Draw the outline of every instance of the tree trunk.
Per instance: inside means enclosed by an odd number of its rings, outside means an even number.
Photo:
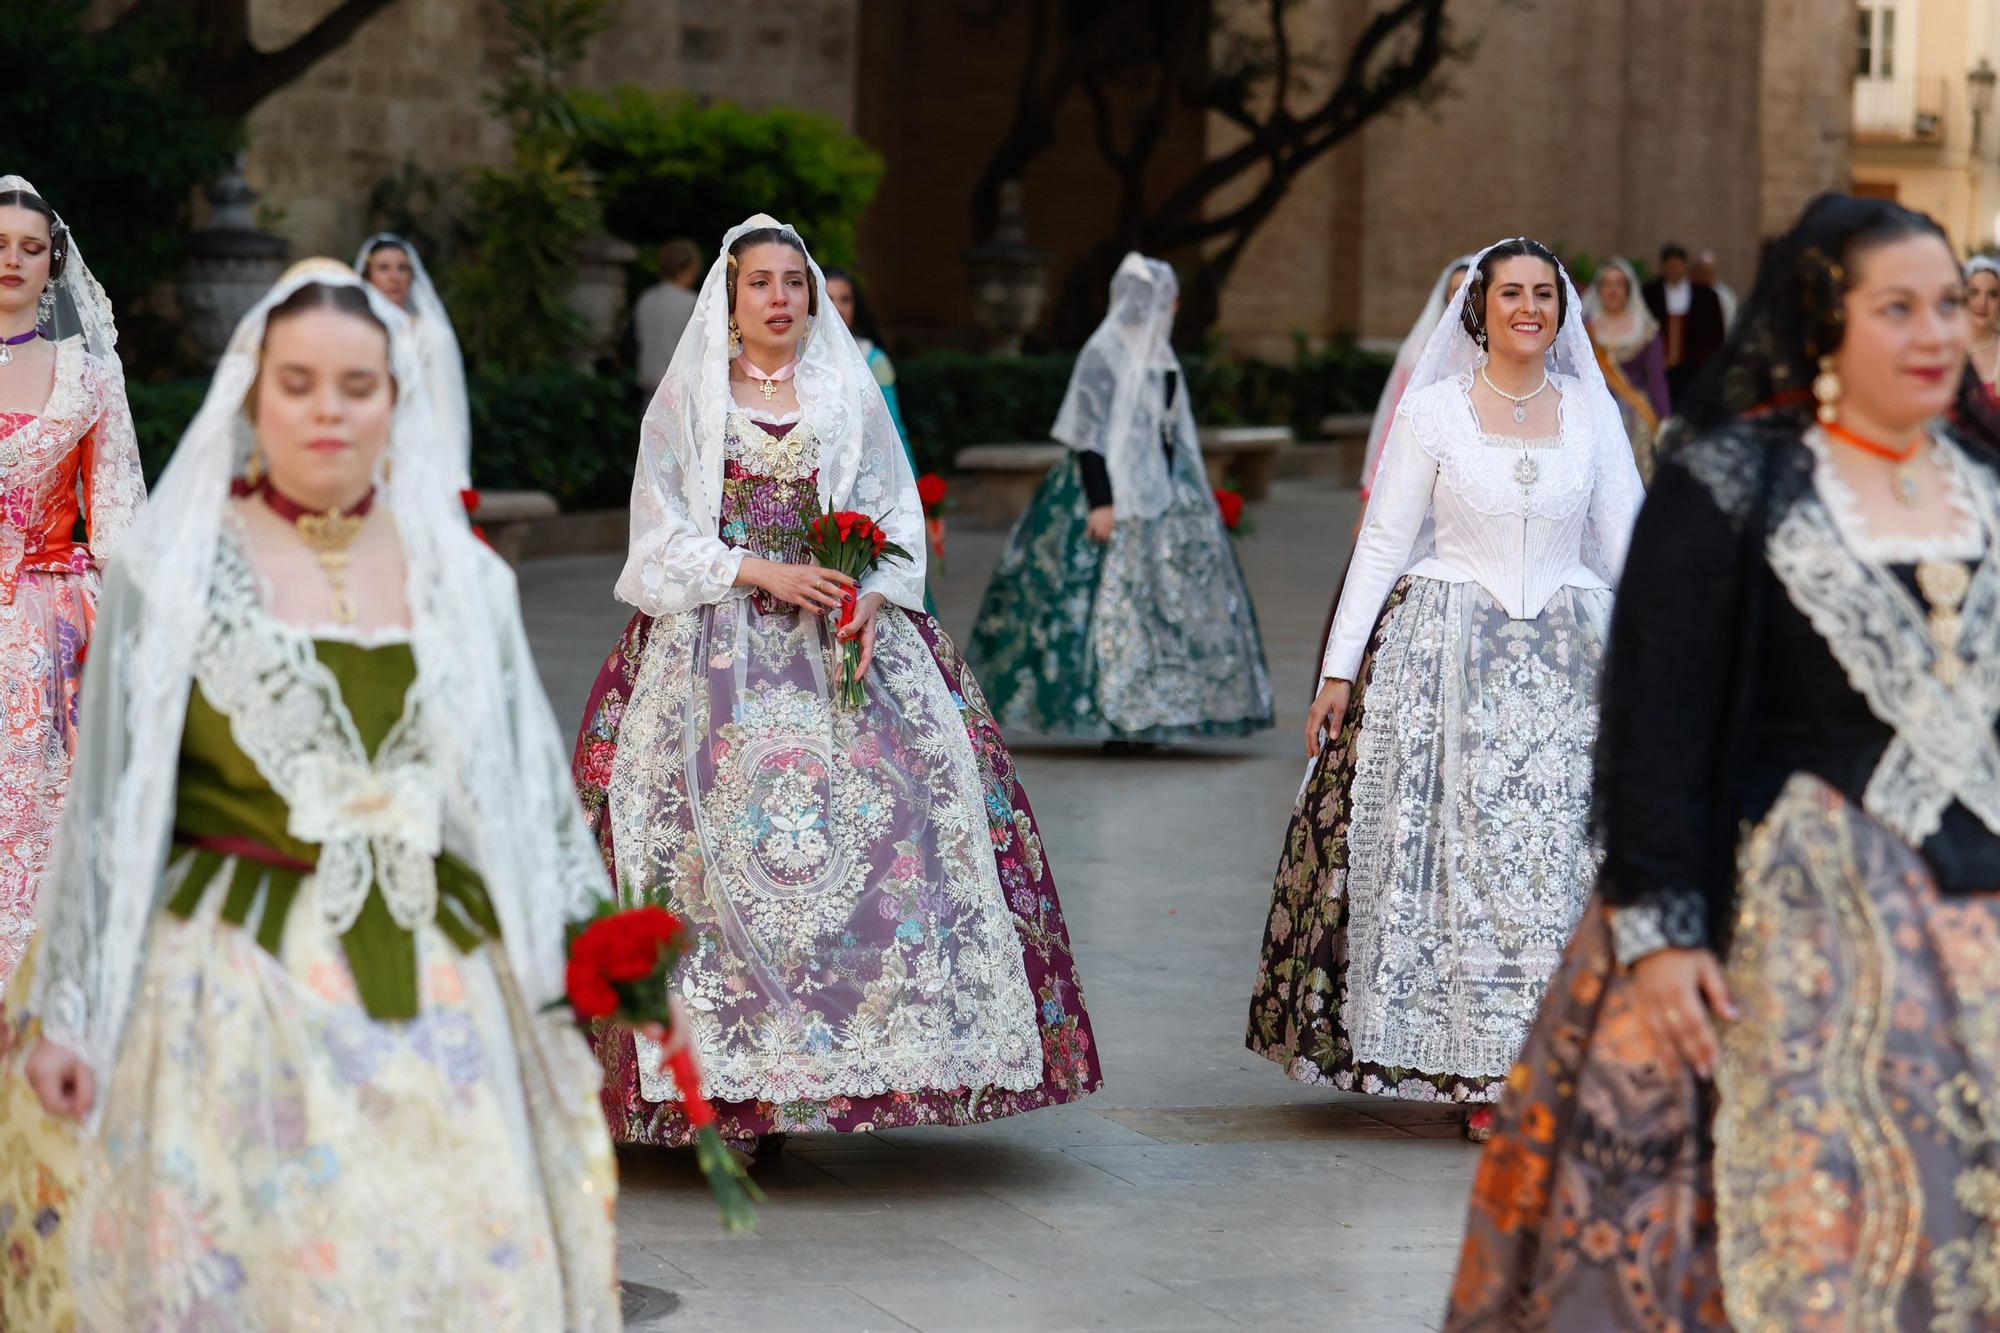
[[[204,55],[182,73],[182,86],[220,116],[239,121],[266,98],[296,80],[326,56],[341,48],[365,23],[397,0],[341,0],[308,30],[286,46],[270,52],[257,49],[250,39],[249,0],[139,0],[110,25],[114,30],[179,17],[203,36]]]

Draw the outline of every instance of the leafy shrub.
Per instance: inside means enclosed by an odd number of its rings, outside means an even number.
[[[522,375],[474,377],[467,383],[472,415],[474,484],[483,489],[537,490],[551,494],[566,511],[617,507],[628,504],[646,394],[622,377],[594,375],[568,366],[548,366]]]
[[[1046,354],[1009,358],[941,352],[911,357],[896,364],[900,403],[921,468],[947,470],[961,447],[975,443],[1044,440],[1060,406],[1074,360],[1070,354]],[[1372,410],[1389,371],[1389,360],[1345,343],[1317,353],[1302,348],[1293,365],[1212,356],[1184,361],[1198,420],[1207,425],[1288,424],[1301,439],[1315,437],[1321,420],[1329,414]]]
[[[581,245],[597,229],[599,214],[588,179],[575,168],[562,165],[561,150],[521,146],[510,167],[477,169],[467,177],[473,230],[466,253],[450,268],[445,295],[468,365],[484,372],[522,372],[560,362],[579,337],[583,322],[568,303]]]
[[[474,434],[473,469],[475,486],[491,490],[527,489],[548,492],[567,510],[620,507],[627,504],[646,394],[621,379],[594,375],[568,366],[552,366],[520,375],[471,377],[468,384]],[[194,378],[127,385],[148,485],[155,483],[207,390],[208,380]]]
[[[226,168],[240,140],[240,127],[216,116],[177,84],[176,71],[199,45],[190,25],[167,14],[140,17],[101,33],[88,28],[84,0],[33,0],[25,5],[7,4],[3,21],[10,51],[6,112],[9,129],[0,171],[26,176],[75,229],[80,250],[116,305],[121,309],[174,272],[186,245],[188,205],[193,188]]]
[[[149,488],[154,485],[207,392],[209,381],[204,378],[180,378],[151,383],[128,379],[126,390],[134,421],[142,469]]]
[[[735,105],[623,86],[608,94],[578,93],[573,96],[576,156],[596,177],[608,230],[647,251],[675,237],[690,237],[705,249],[718,243],[726,230],[756,212],[770,212],[799,229],[821,264],[851,265],[855,260],[857,223],[878,187],[885,166],[875,151],[827,117],[786,107],[755,113]]]

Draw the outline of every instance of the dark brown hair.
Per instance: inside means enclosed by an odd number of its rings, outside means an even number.
[[[70,239],[68,229],[62,225],[49,204],[39,196],[29,191],[13,189],[0,192],[0,207],[18,207],[43,215],[47,220],[51,238],[51,256],[49,282],[53,283],[61,278],[68,258]]]
[[[701,252],[694,242],[685,238],[678,238],[665,242],[660,246],[657,257],[660,278],[670,280],[699,267],[701,260]]]
[[[808,316],[818,317],[820,294],[809,261],[799,239],[792,233],[781,228],[765,227],[746,232],[729,247],[727,269],[728,308],[733,313],[735,307],[739,256],[748,249],[758,245],[771,244],[781,245],[799,254],[805,266],[808,289]]]

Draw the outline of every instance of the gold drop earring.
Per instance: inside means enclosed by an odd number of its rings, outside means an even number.
[[[729,353],[732,358],[741,354],[742,348],[740,330],[733,316],[729,321],[728,327],[729,341]]]
[[[1833,425],[1838,419],[1839,413],[1838,404],[1843,391],[1842,382],[1836,370],[1833,357],[1829,354],[1819,358],[1819,371],[1812,383],[1812,392],[1818,404],[1816,416],[1822,425]]]

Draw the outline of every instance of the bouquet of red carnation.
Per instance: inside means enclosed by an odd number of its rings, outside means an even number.
[[[680,1092],[695,1139],[697,1159],[721,1211],[726,1232],[742,1231],[754,1224],[752,1201],[763,1197],[716,1133],[716,1112],[702,1093],[701,1076],[689,1033],[682,1031],[670,997],[674,970],[688,943],[681,919],[653,904],[624,910],[607,900],[590,919],[570,925],[566,986],[568,1004],[581,1020],[613,1021],[632,1028],[657,1031],[666,1049],[665,1065]]]
[[[1228,489],[1214,491],[1214,497],[1226,530],[1233,535],[1247,535],[1253,530],[1245,517],[1246,498],[1240,491]]]
[[[926,533],[931,552],[941,568],[945,553],[944,540],[945,529],[944,516],[951,484],[937,472],[929,472],[917,479],[917,489],[925,517]]]
[[[803,541],[820,566],[843,573],[858,581],[886,559],[913,560],[910,552],[890,540],[875,519],[857,511],[828,511],[811,520],[803,534]],[[835,703],[848,710],[859,708],[864,701],[860,678],[860,645],[857,639],[841,639],[836,646],[841,658],[834,693]],[[837,626],[844,629],[855,617],[858,598],[858,585],[845,587]]]

